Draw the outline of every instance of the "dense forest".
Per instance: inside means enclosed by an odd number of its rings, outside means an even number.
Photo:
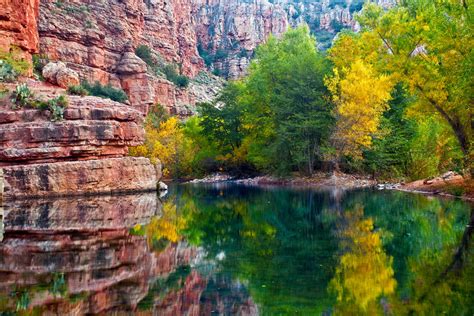
[[[149,115],[146,124],[147,139],[145,144],[132,149],[131,154],[145,156],[163,161],[165,175],[175,177],[201,176],[218,170],[238,175],[262,173],[280,175],[311,175],[320,170],[370,174],[380,178],[401,179],[417,179],[436,175],[447,170],[453,170],[467,174],[472,172],[473,52],[473,9],[466,1],[450,0],[439,1],[418,0],[402,2],[392,9],[386,10],[368,2],[356,17],[361,26],[361,32],[341,31],[328,51],[322,52],[317,49],[317,40],[305,26],[288,30],[281,38],[271,37],[258,48],[246,76],[240,80],[229,82],[215,102],[199,104],[198,114],[182,122],[175,117],[169,117],[158,103]]]

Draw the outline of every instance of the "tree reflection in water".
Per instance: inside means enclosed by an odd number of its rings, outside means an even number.
[[[471,206],[460,201],[439,199],[397,192],[292,189],[284,188],[255,188],[235,185],[213,186],[173,186],[162,204],[154,195],[86,198],[69,201],[31,202],[8,206],[5,219],[5,239],[0,244],[0,312],[4,314],[54,312],[64,314],[72,312],[95,314],[130,312],[152,312],[159,315],[211,314],[232,315],[316,315],[325,314],[362,315],[371,314],[416,315],[431,314],[472,315],[473,277],[472,219]]]

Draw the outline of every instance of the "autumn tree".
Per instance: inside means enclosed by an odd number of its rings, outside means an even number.
[[[374,67],[381,73],[390,73],[394,78],[403,83],[416,98],[412,110],[422,113],[434,113],[450,127],[464,156],[464,167],[471,171],[472,151],[471,145],[472,141],[473,81],[473,55],[472,48],[474,41],[472,6],[468,5],[466,1],[445,0],[441,1],[416,0],[412,1],[403,1],[396,7],[386,11],[373,4],[366,4],[359,19],[364,31],[358,36],[342,36],[331,53],[332,58],[336,63],[344,63],[342,56],[348,57],[347,62],[355,59],[342,50],[347,49]]]
[[[163,166],[163,176],[172,176],[177,173],[178,167],[183,164],[183,158],[186,157],[187,150],[183,150],[183,146],[187,141],[184,136],[180,121],[177,117],[170,117],[157,106],[157,109],[152,110],[145,123],[145,144],[130,149],[131,156],[138,156],[149,157],[153,164],[159,160]]]
[[[349,68],[343,67],[340,72],[336,67],[334,76],[327,78],[326,83],[332,94],[332,99],[336,105],[335,109],[337,122],[335,130],[332,136],[332,143],[336,149],[335,160],[336,165],[342,155],[348,155],[362,159],[362,149],[371,147],[374,135],[378,132],[381,118],[383,113],[388,107],[388,102],[391,98],[392,82],[390,77],[376,72],[370,64],[366,64],[361,60],[356,60]]]

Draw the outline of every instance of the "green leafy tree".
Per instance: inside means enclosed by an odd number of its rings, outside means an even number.
[[[307,27],[302,27],[290,30],[280,39],[270,37],[267,43],[257,49],[255,61],[251,64],[248,77],[244,82],[246,91],[241,100],[245,107],[244,116],[244,126],[248,134],[249,150],[249,159],[268,170],[284,173],[296,170],[312,174],[317,163],[321,158],[328,140],[330,127],[333,123],[332,110],[328,98],[328,92],[324,84],[324,77],[331,71],[327,60],[317,51],[314,38],[310,35]]]
[[[464,167],[471,172],[472,148],[473,89],[474,61],[472,47],[474,40],[473,8],[465,1],[439,1],[418,0],[414,1],[402,1],[399,6],[387,11],[373,5],[367,5],[359,19],[365,32],[373,34],[373,38],[378,39],[378,49],[369,51],[361,49],[362,54],[368,56],[376,52],[380,71],[389,72],[409,86],[410,92],[418,99],[412,110],[423,114],[433,113],[448,124],[457,140],[464,157]]]

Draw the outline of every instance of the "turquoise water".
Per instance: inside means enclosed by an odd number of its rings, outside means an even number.
[[[0,245],[0,313],[40,314],[55,312],[61,314],[112,314],[120,311],[156,315],[413,315],[473,315],[474,271],[472,241],[472,206],[465,202],[392,191],[361,190],[277,188],[250,187],[230,184],[208,185],[172,185],[167,196],[160,200],[153,194],[46,201],[5,207],[4,238]]]

